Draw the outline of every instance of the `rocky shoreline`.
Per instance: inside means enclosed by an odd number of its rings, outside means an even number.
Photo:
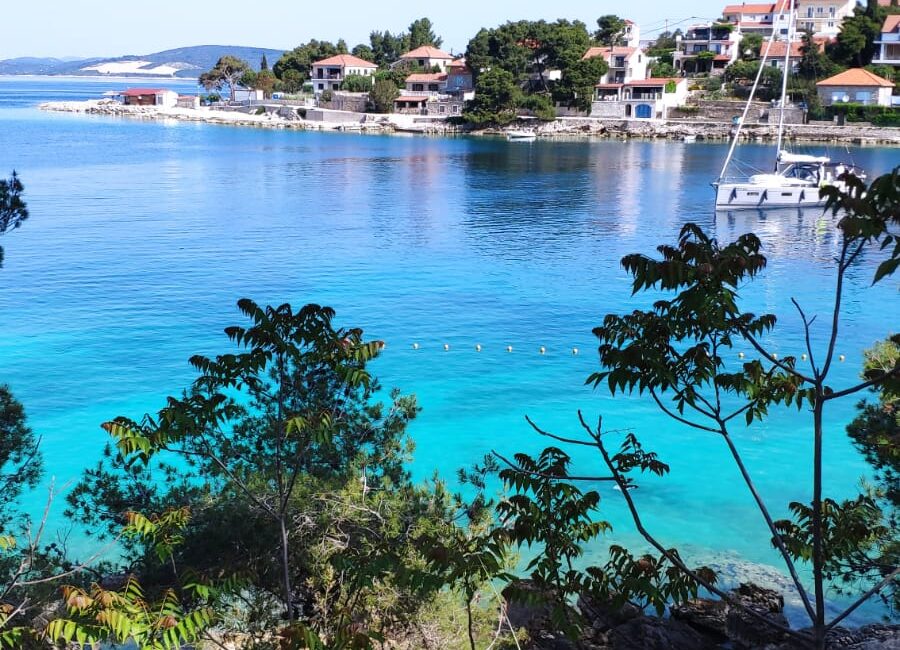
[[[510,130],[526,128],[533,130],[539,138],[564,138],[655,139],[707,142],[722,142],[731,139],[731,123],[683,119],[663,121],[598,119],[594,118],[560,118],[552,122],[523,119],[502,128],[475,129],[438,120],[421,122],[416,116],[392,114],[386,115],[328,112],[333,120],[302,119],[297,107],[279,106],[258,107],[261,113],[211,108],[168,108],[152,106],[127,106],[107,100],[91,100],[78,102],[50,102],[39,105],[40,110],[152,120],[170,120],[262,128],[379,133],[414,133],[426,135],[470,135],[503,136]],[[792,124],[786,126],[786,137],[789,141],[888,146],[900,146],[900,128],[862,124],[843,126],[816,124]],[[776,138],[776,126],[767,124],[747,124],[742,131],[742,139],[751,142],[773,142]]]
[[[532,643],[528,647],[533,650],[805,650],[809,647],[804,639],[798,639],[795,630],[792,637],[782,630],[790,629],[784,614],[784,599],[779,592],[743,582],[729,593],[737,608],[723,601],[700,598],[672,607],[668,617],[654,616],[629,603],[619,606],[587,596],[579,597],[577,608],[586,624],[577,642],[550,631],[553,627],[548,608],[529,598],[527,602],[508,602],[507,615],[512,628],[525,628]],[[897,650],[900,646],[900,625],[873,624],[854,630],[837,627],[828,632],[827,645],[830,650]],[[526,580],[517,585],[521,593],[535,592],[533,586]],[[761,620],[770,621],[772,625],[764,624]]]

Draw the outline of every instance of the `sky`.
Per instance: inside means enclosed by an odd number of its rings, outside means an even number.
[[[727,0],[631,0],[625,3],[608,0],[455,0],[428,5],[396,0],[341,0],[336,4],[306,0],[266,0],[262,2],[237,2],[233,0],[151,0],[145,3],[116,0],[2,0],[3,37],[0,41],[0,59],[28,56],[57,57],[111,57],[132,54],[143,54],[192,45],[215,44],[290,49],[312,38],[335,41],[342,36],[350,46],[367,41],[371,30],[403,31],[416,18],[428,16],[444,40],[444,49],[461,52],[478,29],[517,19],[580,19],[593,29],[597,17],[610,13],[634,20],[642,27],[642,36],[651,37],[663,29],[667,18],[671,25],[695,16],[706,20],[718,16]]]

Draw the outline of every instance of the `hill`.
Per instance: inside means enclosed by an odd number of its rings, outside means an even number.
[[[271,66],[282,54],[283,50],[242,46],[202,45],[174,49],[143,55],[129,55],[111,58],[98,58],[73,61],[53,58],[28,57],[0,60],[0,74],[15,75],[85,75],[94,76],[117,75],[136,75],[152,77],[196,77],[202,72],[211,68],[222,55],[233,55],[246,61],[254,68],[258,68],[264,53]]]

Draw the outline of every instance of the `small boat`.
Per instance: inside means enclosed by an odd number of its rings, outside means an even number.
[[[776,105],[779,112],[779,119],[773,172],[736,177],[727,175],[744,125],[767,59],[769,49],[767,47],[760,62],[760,71],[752,88],[742,115],[736,119],[732,132],[733,139],[718,179],[712,183],[716,193],[715,210],[780,208],[789,207],[810,207],[825,206],[826,200],[820,190],[827,187],[847,188],[842,176],[846,173],[853,174],[862,179],[866,178],[865,172],[851,164],[831,161],[829,157],[794,154],[783,149],[785,112],[788,74],[783,75],[780,101]],[[794,11],[795,1],[791,0],[788,9],[788,42],[792,40],[794,32]],[[792,48],[787,47],[782,70],[791,70],[789,57]],[[775,40],[777,32],[773,32],[769,45]]]
[[[534,141],[538,135],[532,130],[512,130],[506,132],[507,139],[510,141]]]
[[[697,139],[697,136],[692,134],[687,134],[689,135],[684,135],[682,139],[684,143],[695,143]]]

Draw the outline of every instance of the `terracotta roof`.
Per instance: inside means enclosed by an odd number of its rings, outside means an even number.
[[[767,42],[763,44],[759,57],[766,56],[769,58],[784,58],[787,52],[788,44],[786,41]],[[802,42],[790,42],[790,58],[801,58],[803,55],[801,51],[803,44]]]
[[[456,59],[446,65],[447,71],[454,70],[456,74],[461,74],[471,73],[471,69],[468,67],[465,57],[460,58]]]
[[[422,96],[404,96],[402,95],[397,97],[394,101],[397,102],[427,102],[428,97]]]
[[[406,83],[425,82],[435,82],[446,81],[448,76],[446,73],[414,73],[405,78]]]
[[[624,85],[632,87],[655,86],[665,85],[672,81],[677,84],[685,82],[685,78],[654,78],[656,79],[637,80],[625,83]]]
[[[754,4],[732,5],[726,6],[723,10],[723,14],[740,13],[751,13],[755,14],[764,13],[772,13],[775,9],[775,3],[768,3],[766,4]]]
[[[168,89],[148,88],[131,88],[122,92],[121,95],[124,96],[134,97],[148,95],[155,95],[170,92]]]
[[[715,56],[713,60],[716,61],[731,61],[731,57],[727,55],[719,54]]]
[[[860,68],[852,68],[822,81],[818,82],[816,86],[838,86],[885,87],[894,88],[893,83],[867,70]]]
[[[629,57],[637,50],[636,48],[620,46],[611,47],[607,46],[597,46],[589,48],[582,58],[584,60],[601,56],[606,59],[610,59],[614,56],[622,56]]]
[[[431,58],[434,59],[453,59],[452,55],[447,53],[440,49],[432,46],[421,46],[404,54],[399,58],[404,59]]]
[[[350,54],[341,54],[317,61],[312,64],[314,66],[334,65],[346,67],[354,67],[377,68],[377,65]]]
[[[772,3],[757,3],[734,5],[727,5],[723,10],[723,15],[734,13],[754,13],[752,14],[766,13],[779,14],[789,7],[790,0],[777,0]]]
[[[895,15],[891,15],[887,17],[881,29],[881,33],[890,33],[896,31],[900,31],[900,13]]]

